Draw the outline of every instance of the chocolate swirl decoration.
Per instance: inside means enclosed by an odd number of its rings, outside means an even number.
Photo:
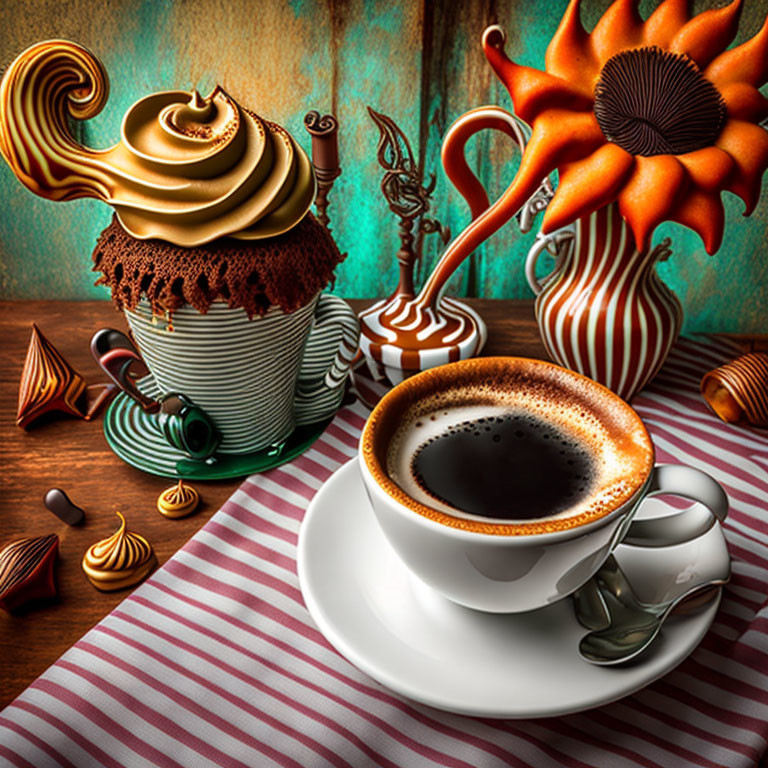
[[[742,356],[705,374],[701,383],[701,391],[705,400],[714,412],[724,421],[734,423],[745,422],[754,426],[768,427],[768,352],[754,352]]]
[[[289,230],[305,216],[314,198],[316,183],[311,161],[286,130],[241,107],[219,86],[205,99],[195,91],[169,91],[154,93],[136,102],[123,117],[120,143],[104,151],[81,146],[70,131],[69,119],[82,120],[98,115],[108,97],[108,78],[102,65],[92,53],[71,41],[55,40],[34,45],[19,55],[6,72],[0,85],[0,151],[18,178],[34,193],[54,201],[93,196],[113,206],[125,230],[138,239],[159,238],[183,247],[195,246],[226,236],[247,240],[269,238]]]
[[[7,611],[12,611],[31,601],[55,597],[56,591],[53,570],[54,563],[57,556],[59,539],[54,533],[44,536],[20,539],[9,544],[0,553],[0,608]]]
[[[181,478],[177,485],[169,487],[161,493],[157,501],[157,505],[158,511],[166,517],[175,519],[188,515],[196,509],[200,500],[199,492],[194,488],[185,484]]]
[[[17,425],[25,429],[40,416],[51,411],[59,411],[83,418],[86,414],[81,405],[86,387],[84,378],[74,370],[33,323],[32,333],[22,374],[19,392],[17,416]]]
[[[126,522],[121,512],[116,512],[121,522],[120,528],[111,536],[92,545],[83,556],[82,567],[86,575],[94,586],[101,591],[112,591],[131,586],[144,579],[157,563],[155,554],[149,542],[142,536],[126,529]]]
[[[694,61],[685,55],[663,50],[656,46],[622,51],[609,59],[602,70],[595,89],[594,114],[605,137],[633,155],[650,156],[662,154],[682,154],[710,146],[720,133],[727,116],[725,102],[715,87],[702,73]]]
[[[312,137],[313,159],[313,164],[316,170],[330,171],[338,175],[339,166],[337,133],[339,125],[335,116],[331,114],[321,115],[317,110],[312,110],[305,115],[304,122],[305,127]]]

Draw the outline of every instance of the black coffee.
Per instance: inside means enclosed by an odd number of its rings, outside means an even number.
[[[423,444],[413,455],[411,469],[415,479],[425,492],[454,508],[471,514],[497,519],[531,520],[552,516],[571,507],[589,493],[593,475],[592,459],[584,447],[549,423],[527,414],[510,415],[474,419],[458,424]]]

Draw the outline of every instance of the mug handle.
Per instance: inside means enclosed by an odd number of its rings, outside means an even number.
[[[344,394],[344,385],[357,351],[360,332],[360,325],[357,315],[343,299],[329,294],[321,294],[315,309],[314,322],[306,343],[298,378],[294,406],[295,421],[297,425],[319,422],[333,415],[338,408]]]
[[[648,547],[666,547],[688,542],[704,534],[716,523],[722,523],[726,518],[728,510],[728,498],[722,486],[708,474],[690,466],[669,464],[655,466],[652,471],[647,492],[640,504],[648,498],[662,494],[673,494],[698,502],[704,506],[694,506],[659,518],[636,520],[630,518],[619,534],[617,543]]]

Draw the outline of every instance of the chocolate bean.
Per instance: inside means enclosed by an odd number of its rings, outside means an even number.
[[[48,510],[54,514],[65,523],[71,526],[77,525],[83,521],[85,515],[84,510],[80,508],[72,502],[64,491],[58,488],[52,488],[44,495],[44,504]]]

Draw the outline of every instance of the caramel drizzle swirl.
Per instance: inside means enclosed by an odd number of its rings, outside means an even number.
[[[47,411],[55,410],[65,412],[82,418],[86,413],[77,405],[86,387],[84,378],[75,371],[71,367],[43,335],[34,323],[20,384],[17,415],[17,425],[26,429],[30,423]]]
[[[169,91],[154,93],[136,102],[123,117],[120,142],[107,150],[94,150],[79,143],[70,131],[69,119],[82,120],[98,115],[107,100],[109,87],[105,68],[91,52],[73,42],[53,40],[31,46],[10,65],[0,84],[0,151],[18,178],[34,193],[54,201],[93,196],[113,206],[123,227],[137,239],[159,238],[187,248],[225,236],[241,239],[260,239],[275,236],[292,228],[307,213],[315,194],[315,177],[309,158],[284,129],[242,108],[219,86],[205,99],[195,91]]]
[[[143,578],[156,563],[154,551],[148,541],[142,535],[126,529],[126,522],[121,512],[116,512],[121,522],[119,529],[111,536],[92,545],[86,552],[83,559],[83,570],[94,585],[103,590],[117,589],[135,583]]]

